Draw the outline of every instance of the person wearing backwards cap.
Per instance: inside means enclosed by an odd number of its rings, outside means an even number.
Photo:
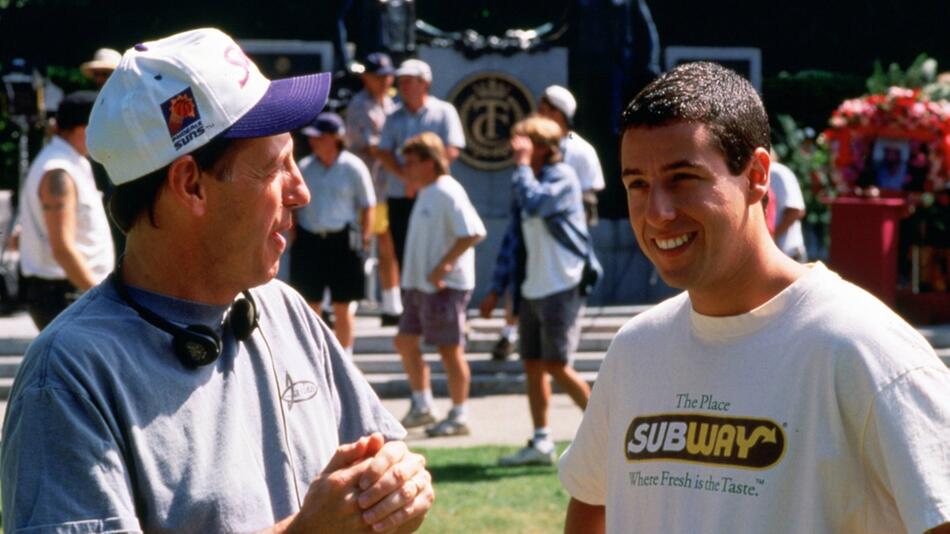
[[[230,37],[215,29],[201,29],[138,45],[127,51],[98,97],[87,132],[88,147],[117,186],[109,207],[128,237],[124,259],[106,281],[86,293],[35,340],[23,360],[8,405],[0,454],[4,529],[9,532],[317,532],[412,531],[420,525],[435,496],[422,457],[409,452],[401,439],[406,432],[382,405],[326,327],[297,293],[274,278],[294,211],[311,198],[294,160],[291,132],[313,121],[326,102],[331,78],[327,73],[269,82]]]
[[[376,201],[369,172],[361,160],[345,148],[345,130],[342,118],[335,113],[325,112],[317,116],[313,124],[301,130],[308,140],[312,153],[297,163],[312,196],[311,203],[295,211],[296,230],[291,254],[291,282],[307,299],[315,313],[321,313],[321,300],[325,289],[329,288],[335,319],[334,328],[337,338],[346,352],[352,356],[353,338],[353,327],[357,302],[366,296],[363,262],[365,252],[369,249]]]
[[[596,225],[597,220],[597,200],[596,193],[604,189],[605,185],[602,168],[595,149],[592,145],[571,129],[577,106],[576,100],[569,90],[561,86],[553,85],[546,88],[539,102],[538,113],[558,123],[564,133],[561,145],[565,163],[572,167],[580,180],[588,226]]]
[[[388,117],[381,133],[377,152],[385,170],[385,182],[389,220],[389,232],[393,242],[397,263],[402,266],[409,221],[416,191],[406,172],[403,159],[398,151],[408,139],[425,131],[430,131],[438,135],[445,147],[450,165],[465,145],[465,138],[460,119],[456,110],[452,104],[429,94],[432,77],[431,67],[419,59],[408,59],[395,71],[401,102]],[[399,289],[394,287],[389,294],[383,292],[384,308],[394,309],[396,316],[403,310]],[[397,323],[388,314],[383,317],[385,325]],[[395,302],[390,308],[390,301]]]
[[[56,118],[56,133],[31,164],[21,192],[21,266],[29,314],[38,328],[43,329],[79,295],[104,279],[114,266],[113,244],[106,215],[87,155],[86,130],[96,93],[88,91],[79,91],[66,96],[59,106]]]

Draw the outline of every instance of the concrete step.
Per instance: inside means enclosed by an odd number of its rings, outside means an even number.
[[[396,329],[392,327],[380,328],[368,331],[357,331],[356,338],[354,342],[354,352],[358,354],[384,354],[394,352],[393,340],[396,334]],[[577,351],[582,352],[605,352],[616,332],[599,331],[587,332],[582,331],[580,342]],[[468,340],[466,344],[466,353],[490,353],[499,338],[499,334],[495,332],[490,333],[474,331],[469,333]],[[427,345],[424,350],[428,352],[434,352],[435,348]]]
[[[473,375],[486,375],[491,376],[523,373],[523,366],[516,354],[506,361],[494,361],[488,353],[465,354]],[[384,374],[398,374],[403,373],[401,358],[396,354],[355,354],[354,361],[358,367],[365,375]],[[575,354],[573,365],[575,369],[581,372],[597,372],[603,359],[604,354],[600,352],[583,352]],[[426,353],[423,358],[429,365],[433,373],[443,373],[444,369],[440,357],[433,353]]]
[[[470,395],[474,397],[490,395],[513,394],[526,394],[524,374],[472,375],[470,388]],[[377,374],[367,375],[367,379],[380,398],[406,398],[411,394],[410,389],[403,373]],[[447,379],[443,373],[432,373],[431,380],[434,395],[442,397],[448,396]],[[596,372],[581,372],[581,377],[591,386],[596,376]],[[555,392],[561,392],[555,383],[551,383]]]
[[[631,316],[583,316],[580,321],[582,332],[605,332],[614,333],[630,320]],[[504,318],[496,318],[484,319],[480,317],[475,318],[469,318],[468,323],[469,327],[472,332],[493,334],[497,335],[505,324]]]
[[[23,358],[21,355],[0,355],[0,378],[14,378]]]

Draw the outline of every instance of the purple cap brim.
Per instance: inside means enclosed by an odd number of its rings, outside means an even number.
[[[272,80],[265,94],[257,104],[220,136],[227,138],[242,138],[261,137],[294,131],[311,123],[323,109],[328,99],[331,83],[331,73],[315,74],[276,80]]]

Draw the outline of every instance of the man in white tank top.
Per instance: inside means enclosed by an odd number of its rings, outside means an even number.
[[[21,193],[21,267],[26,283],[26,297],[30,314],[38,328],[42,329],[83,292],[102,281],[113,268],[115,258],[112,239],[100,193],[97,188],[87,155],[85,130],[96,93],[84,91],[70,94],[62,102],[57,114],[57,132],[32,163]]]

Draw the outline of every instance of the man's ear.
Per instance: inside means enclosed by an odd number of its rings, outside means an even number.
[[[201,172],[195,160],[189,155],[185,155],[172,162],[169,168],[166,187],[174,201],[195,216],[200,216],[204,214],[206,209],[206,196],[201,179]]]
[[[769,188],[769,174],[771,163],[771,158],[769,152],[765,149],[759,146],[755,151],[750,162],[747,172],[747,177],[749,181],[749,197],[748,201],[750,205],[761,203],[762,199],[768,194]]]

